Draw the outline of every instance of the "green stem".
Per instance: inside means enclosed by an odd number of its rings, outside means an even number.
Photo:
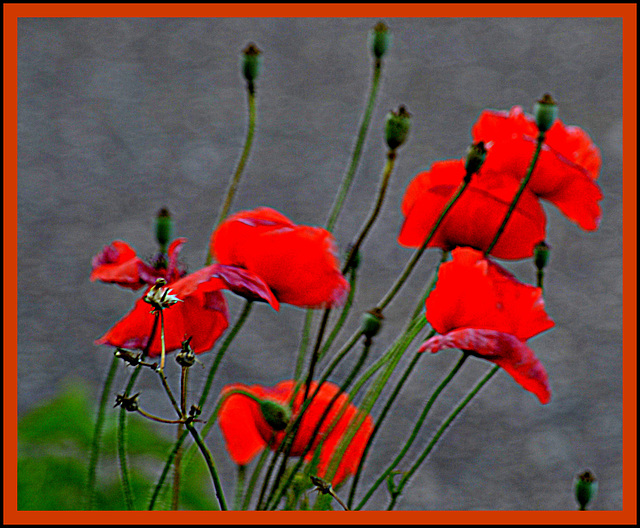
[[[220,507],[220,509],[226,511],[227,507],[222,487],[215,465],[212,455],[207,447],[192,424],[186,423],[185,425],[188,431],[190,432],[201,451],[211,475],[216,494]]]
[[[324,343],[320,351],[318,361],[321,361],[332,345],[343,326],[350,310],[352,306],[356,288],[357,271],[352,268],[350,272],[350,277],[349,281],[350,285],[350,289],[349,294],[338,320],[336,322],[330,334]]]
[[[122,489],[125,503],[127,510],[133,510],[133,502],[126,455],[126,442],[127,438],[126,431],[126,417],[127,411],[121,406],[119,416],[119,422],[117,438],[121,480]],[[141,370],[139,364],[135,369],[130,378],[124,393],[125,397],[129,395]]]
[[[248,87],[247,92],[249,111],[249,119],[245,143],[242,154],[235,171],[228,186],[226,197],[215,225],[217,228],[227,216],[248,157],[252,146],[255,128],[256,115],[255,96],[251,89]],[[211,264],[212,260],[211,248],[209,248],[205,265]]]
[[[404,457],[415,440],[433,404],[439,395],[453,378],[460,369],[469,356],[464,352],[461,358],[432,394],[414,426],[409,438],[400,452],[389,466],[377,480],[357,506],[355,510],[360,510],[379,486],[391,473]]]
[[[372,112],[375,102],[378,90],[382,67],[381,61],[374,61],[374,70],[366,109],[361,124],[349,167],[347,173],[343,179],[339,192],[333,205],[327,221],[327,230],[332,231],[343,206],[345,199],[350,187],[361,156],[362,150],[370,123]]]
[[[181,447],[189,431],[184,430],[169,455],[159,479],[152,494],[148,508],[148,510],[153,510],[157,499],[171,467],[174,459]]]
[[[255,486],[264,464],[270,451],[268,447],[263,450],[250,479],[245,495],[244,500],[242,504],[242,510],[247,510],[249,507]]]
[[[488,381],[493,377],[500,367],[496,365],[491,370],[472,390],[455,409],[442,424],[424,451],[408,471],[404,475],[397,487],[387,510],[393,509],[397,500],[408,481],[433,449],[435,445],[448,427],[463,409]]]
[[[175,457],[174,466],[174,474],[172,502],[172,510],[178,510],[179,502],[180,486],[181,466],[182,450],[178,449]],[[187,415],[186,407],[188,372],[188,367],[182,365],[181,372],[181,388],[180,409],[183,417]],[[177,428],[177,441],[179,441],[185,428],[181,422]]]
[[[306,354],[309,340],[309,336],[314,313],[314,309],[308,309],[305,316],[305,320],[303,328],[302,336],[295,369],[294,379],[299,380],[301,376],[304,363],[304,359]]]
[[[382,207],[388,186],[389,180],[394,168],[396,156],[395,150],[389,150],[387,154],[387,161],[384,168],[379,187],[376,202],[367,220],[363,226],[355,243],[352,244],[350,251],[346,259],[341,273],[344,274],[350,269],[353,260],[356,256],[364,240],[375,221]]]
[[[457,190],[440,214],[420,248],[415,252],[410,260],[405,267],[402,273],[395,283],[378,305],[379,310],[384,309],[396,295],[410,274],[427,247],[434,235],[437,229],[453,206],[462,194],[470,182],[471,176],[467,175]]]
[[[204,406],[210,390],[214,376],[223,357],[235,337],[246,321],[253,305],[252,301],[247,300],[239,317],[234,326],[227,336],[218,352],[209,372],[198,404],[201,409]]]
[[[100,452],[101,442],[101,437],[104,421],[106,404],[109,397],[112,384],[118,366],[119,360],[116,356],[114,356],[104,384],[98,410],[94,431],[88,471],[88,479],[86,501],[85,509],[92,510],[93,506],[95,492],[96,474],[96,470]]]
[[[235,492],[234,497],[234,511],[238,511],[241,509],[241,505],[242,499],[245,480],[246,470],[246,465],[237,465],[237,479]]]
[[[505,228],[507,223],[511,216],[525,188],[531,177],[534,168],[537,162],[545,137],[545,132],[540,132],[537,139],[537,142],[535,151],[527,172],[508,210],[491,243],[484,253],[487,255],[492,251]]]

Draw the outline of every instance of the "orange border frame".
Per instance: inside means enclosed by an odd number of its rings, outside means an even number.
[[[123,4],[3,4],[4,45],[4,209],[3,213],[4,285],[4,358],[4,524],[311,524],[637,524],[637,373],[637,292],[637,152],[636,148],[637,134],[637,4],[621,4],[268,4],[152,4]],[[625,467],[623,478],[623,511],[483,512],[419,512],[413,511],[373,512],[313,512],[312,518],[304,512],[127,512],[125,516],[118,512],[17,512],[17,352],[17,315],[17,19],[22,17],[243,17],[248,13],[255,17],[363,17],[423,17],[467,16],[482,17],[529,17],[539,12],[557,17],[614,17],[623,19],[623,145],[624,153],[623,178],[623,280],[625,284],[623,302],[623,411],[624,415],[623,444]]]

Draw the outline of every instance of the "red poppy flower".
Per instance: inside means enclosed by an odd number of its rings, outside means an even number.
[[[91,281],[99,280],[105,282],[114,283],[135,290],[147,285],[154,285],[157,278],[163,278],[169,282],[176,280],[185,274],[178,263],[178,256],[181,248],[186,239],[178,238],[171,243],[167,252],[168,264],[160,261],[161,265],[155,266],[148,264],[138,257],[134,249],[125,242],[117,240],[104,247],[102,251],[92,258],[92,272],[90,277]]]
[[[164,278],[167,282],[166,287],[181,301],[164,309],[165,352],[180,349],[182,341],[191,336],[190,344],[196,354],[209,350],[228,326],[228,313],[226,301],[220,290],[225,289],[231,290],[249,299],[267,301],[274,309],[279,310],[279,303],[269,288],[261,278],[244,269],[220,264],[213,264],[183,277],[177,265],[177,255],[181,246],[187,240],[183,238],[173,241],[168,251],[168,267],[156,269],[140,260],[128,245],[118,241],[114,242],[93,259],[94,270],[91,277],[135,289],[145,284],[155,284],[156,278]],[[95,343],[127,348],[146,349],[155,319],[151,305],[140,298],[129,313]],[[161,352],[161,333],[158,327],[149,350],[149,357],[159,356]]]
[[[428,247],[440,247],[448,251],[458,246],[468,246],[483,250],[490,245],[502,222],[518,190],[519,183],[512,178],[501,173],[490,173],[483,168],[480,173],[474,175],[466,189],[447,214],[430,242]],[[410,183],[403,198],[402,211],[405,218],[398,240],[401,245],[411,247],[420,247],[428,235],[440,214],[457,190],[465,175],[464,160],[447,160],[433,163],[429,171],[419,173]],[[491,254],[502,259],[520,259],[532,256],[536,244],[545,239],[546,217],[537,198],[525,189],[505,228]]]
[[[266,282],[280,302],[311,308],[329,307],[342,304],[349,290],[349,284],[340,272],[332,235],[321,227],[297,226],[281,213],[269,208],[262,207],[249,211],[242,211],[228,218],[211,236],[210,247],[211,253],[219,263],[245,268],[256,274]]]
[[[550,396],[546,371],[534,354],[525,344],[526,340],[552,327],[554,323],[545,312],[541,289],[520,282],[507,270],[485,258],[482,253],[470,248],[457,248],[452,253],[453,259],[440,267],[436,286],[426,301],[427,317],[433,328],[442,335],[431,338],[421,346],[420,351],[436,352],[445,348],[457,348],[500,365],[525,389],[535,394],[543,404],[549,402]]]
[[[557,119],[547,133],[537,163],[527,187],[536,195],[553,203],[569,218],[586,230],[597,230],[601,216],[600,202],[602,193],[596,181],[601,167],[601,154],[585,131],[575,126],[566,126]],[[524,177],[534,152],[538,130],[533,117],[525,114],[520,106],[515,106],[508,112],[485,110],[472,128],[473,141],[484,141],[488,151],[481,173],[486,170],[508,174],[520,182]]]
[[[221,429],[230,455],[236,464],[246,465],[264,448],[268,446],[273,450],[277,449],[284,436],[283,430],[277,431],[267,423],[261,411],[258,402],[246,395],[233,392],[239,389],[249,393],[261,400],[267,400],[283,405],[289,405],[295,384],[294,379],[278,383],[275,387],[265,387],[258,385],[231,384],[224,387],[221,396],[228,395],[222,403],[218,416]],[[353,405],[348,403],[348,394],[340,394],[324,421],[316,438],[310,438],[329,403],[338,391],[339,387],[329,382],[325,382],[303,416],[291,450],[291,456],[300,456],[311,443],[312,448],[305,457],[307,461],[312,460],[314,451],[322,441],[318,462],[317,475],[323,479],[329,466],[333,454],[349,425],[358,414],[358,409]],[[373,421],[368,414],[349,445],[342,458],[332,482],[336,485],[355,472],[367,442],[373,430]],[[304,392],[299,390],[291,407],[293,418],[301,407]],[[331,428],[334,419],[346,404],[346,409],[335,426]],[[317,382],[311,382],[310,394],[317,388]]]

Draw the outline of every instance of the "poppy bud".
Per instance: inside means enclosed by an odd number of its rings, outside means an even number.
[[[540,100],[535,103],[534,108],[534,113],[537,127],[541,133],[545,132],[551,128],[557,116],[558,111],[556,103],[550,94],[545,94]]]
[[[166,208],[162,208],[157,212],[155,231],[157,241],[160,246],[163,253],[165,252],[167,244],[172,239],[173,222],[169,212]]]
[[[263,400],[260,404],[260,410],[267,424],[276,431],[280,431],[285,429],[289,422],[291,417],[291,413],[290,408],[269,400]]]
[[[594,499],[597,492],[598,483],[594,475],[591,471],[587,470],[576,476],[575,487],[575,496],[579,506],[579,510],[583,511],[586,510],[586,506]]]
[[[373,338],[379,331],[381,327],[382,323],[383,316],[380,309],[376,308],[368,311],[363,314],[362,321],[361,330],[363,335],[369,340]]]
[[[487,151],[483,141],[470,145],[467,151],[465,166],[466,174],[470,176],[478,171],[481,167],[485,160]]]
[[[262,60],[260,51],[255,44],[251,43],[243,50],[242,69],[243,74],[248,83],[250,89],[253,93],[253,84],[259,74]]]
[[[540,241],[535,247],[534,252],[534,263],[537,269],[541,270],[545,268],[548,262],[550,250],[550,246],[544,241]]]
[[[387,50],[390,44],[391,36],[386,25],[382,22],[378,22],[374,27],[370,35],[370,42],[372,53],[377,60],[381,59]]]
[[[385,140],[390,150],[394,151],[405,142],[410,128],[410,119],[411,115],[402,104],[397,112],[391,111],[386,115],[385,130]]]

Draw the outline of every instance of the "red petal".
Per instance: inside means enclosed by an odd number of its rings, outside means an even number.
[[[441,247],[447,251],[459,246],[468,246],[485,250],[494,238],[517,192],[519,184],[510,177],[497,173],[488,174],[484,169],[480,175],[474,175],[471,182],[443,220],[428,247]],[[433,163],[429,171],[418,174],[407,188],[402,207],[405,218],[398,240],[401,245],[412,247],[421,246],[444,208],[459,188],[465,173],[462,159]],[[536,197],[525,189],[505,228],[491,254],[502,259],[520,259],[532,256],[536,244],[545,238],[546,216]]]
[[[445,335],[433,337],[425,342],[418,351],[428,351],[434,353],[446,348],[457,348],[497,364],[510,374],[516,382],[526,390],[536,395],[542,404],[549,403],[551,395],[546,371],[531,349],[523,342],[513,335],[492,330],[466,328],[450,332]]]
[[[90,277],[91,281],[99,280],[105,282],[112,283],[135,290],[149,283],[145,279],[152,276],[155,283],[155,278],[163,276],[165,272],[155,270],[140,259],[130,245],[117,239],[92,258],[92,272]]]
[[[469,248],[458,248],[452,251],[452,260],[439,266],[437,285],[426,301],[427,318],[435,330],[442,334],[464,327],[490,329],[515,335],[523,341],[552,327],[554,323],[546,313],[541,289],[520,282],[509,272],[497,264],[485,258],[482,252]]]
[[[247,465],[267,444],[256,427],[254,416],[254,408],[258,407],[254,401],[242,394],[232,394],[225,399],[220,408],[218,415],[218,419],[223,436],[225,440],[227,450],[235,463],[241,465]],[[222,392],[221,396],[236,389],[241,389],[251,392],[251,388],[242,384],[227,385]]]
[[[297,306],[314,308],[334,306],[343,302],[349,290],[349,284],[340,272],[332,236],[328,231],[318,227],[298,226],[276,211],[268,208],[260,208],[253,211],[245,211],[229,217],[211,236],[211,250],[217,261],[222,264],[243,267],[259,276],[271,289],[279,301]]]
[[[177,296],[183,300],[164,310],[165,352],[180,349],[182,341],[191,336],[190,344],[196,354],[210,350],[228,326],[228,312],[225,298],[218,290],[209,290],[205,287],[197,289],[183,297]],[[143,350],[147,345],[154,321],[155,315],[151,314],[151,306],[142,299],[138,299],[132,310],[95,343]],[[161,354],[161,333],[159,325],[149,351],[149,357],[155,357]]]
[[[558,119],[548,132],[535,168],[527,187],[534,194],[553,203],[569,218],[586,230],[594,230],[598,227],[601,215],[599,202],[602,198],[602,193],[596,182],[601,166],[601,153],[582,129],[572,126],[566,126]],[[520,107],[513,107],[510,113],[490,111],[483,112],[472,130],[474,141],[483,141],[488,144],[488,154],[481,171],[503,172],[520,181],[525,175],[535,149],[537,130],[533,117],[525,115]]]

